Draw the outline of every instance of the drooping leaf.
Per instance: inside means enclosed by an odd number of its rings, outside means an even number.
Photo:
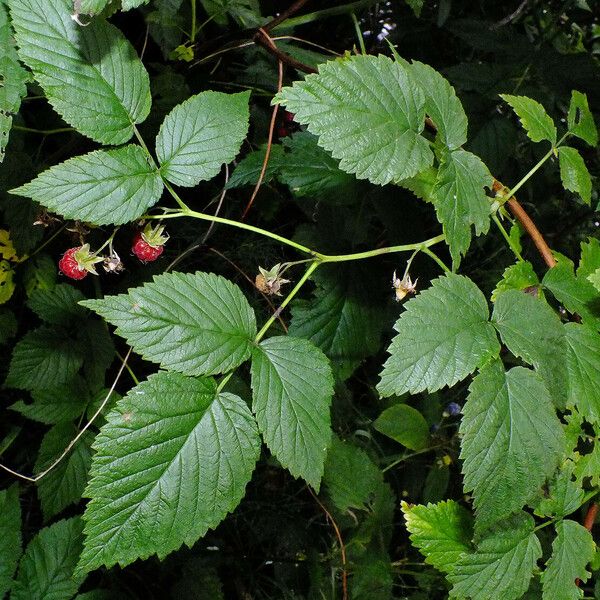
[[[411,542],[425,557],[425,562],[446,573],[451,573],[462,554],[470,552],[473,526],[473,517],[466,509],[453,500],[448,500],[436,504],[418,505],[411,505],[405,502],[401,504]]]
[[[79,501],[86,485],[88,472],[91,462],[91,446],[94,436],[90,431],[86,431],[67,456],[60,463],[37,482],[38,494],[45,522],[50,519],[70,505]],[[34,473],[40,473],[52,464],[63,452],[78,433],[78,429],[70,422],[56,425],[46,433],[42,441],[34,469]]]
[[[583,591],[576,585],[575,580],[587,581],[591,574],[586,569],[587,564],[592,560],[595,550],[595,545],[591,533],[584,527],[575,521],[564,519],[556,524],[557,536],[552,545],[552,555],[546,564],[546,568],[541,575],[541,579],[543,586],[543,600],[576,600],[583,597]]]
[[[330,61],[319,66],[319,74],[312,74],[284,89],[275,97],[274,102],[279,102],[294,114],[297,122],[308,125],[308,130],[319,137],[319,145],[340,160],[339,166],[342,170],[381,185],[410,177],[430,166],[433,160],[433,155],[424,137],[420,135],[424,127],[425,99],[420,89],[414,85],[405,67],[381,55],[377,56],[358,56]]]
[[[257,150],[250,153],[239,162],[228,181],[226,186],[228,189],[240,187],[246,185],[256,185],[263,166],[266,149],[266,145]],[[269,183],[275,176],[279,170],[284,159],[284,151],[282,145],[278,144],[272,145],[266,170],[262,180],[264,184]]]
[[[218,174],[224,164],[231,162],[239,152],[241,145],[247,134],[249,123],[249,91],[236,94],[225,94],[220,92],[206,91],[192,97],[175,107],[167,116],[162,124],[156,140],[156,150],[162,176],[177,185],[191,187]]]
[[[86,314],[86,310],[77,304],[85,298],[81,291],[69,284],[59,284],[48,290],[37,289],[31,295],[27,303],[30,309],[34,311],[40,318],[48,323],[59,325],[66,325],[85,318]]]
[[[449,82],[437,71],[430,66],[414,60],[408,69],[414,77],[415,84],[419,85],[425,97],[425,111],[433,121],[442,140],[449,149],[456,149],[467,142],[467,118],[461,103]]]
[[[126,564],[156,554],[161,558],[184,544],[190,546],[209,529],[215,527],[241,500],[260,451],[260,441],[256,425],[246,404],[238,397],[228,393],[217,393],[216,383],[211,378],[193,378],[174,373],[159,372],[131,390],[106,417],[106,421],[95,441],[90,481],[84,495],[91,498],[84,515],[86,539],[78,570],[89,571],[103,565]]]
[[[14,194],[31,198],[50,210],[68,218],[101,225],[108,224],[122,224],[135,220],[158,201],[163,191],[163,183],[157,170],[150,163],[141,146],[129,145],[117,149],[93,151],[85,155],[72,158],[43,172],[34,180],[11,191]]]
[[[565,333],[559,317],[545,301],[524,292],[516,290],[508,290],[497,297],[491,321],[499,332],[503,342],[513,354],[533,365],[544,380],[553,400],[557,407],[564,408],[567,397],[567,369],[564,358],[566,350]]]
[[[448,579],[454,584],[449,597],[463,600],[515,600],[522,597],[529,587],[534,568],[542,553],[540,543],[534,532],[534,522],[531,516],[522,512],[505,520],[494,530],[489,531],[478,545],[475,553],[465,553],[460,557]]]
[[[17,484],[14,484],[10,487],[0,491],[0,539],[3,541],[0,544],[0,597],[4,597],[6,593],[10,588],[13,577],[22,549],[21,528],[21,509],[19,499],[19,488]]]
[[[63,520],[43,529],[30,541],[20,562],[18,571],[11,595],[11,600],[70,600],[76,593],[82,579],[74,575],[74,569],[81,551],[83,538],[82,531],[83,524],[80,517],[74,517],[69,519]]]
[[[164,368],[192,375],[211,374],[225,372],[237,366],[249,357],[252,340],[256,332],[255,316],[247,301],[237,286],[217,275],[199,272],[194,274],[172,273],[155,276],[153,282],[129,290],[127,294],[106,297],[101,300],[88,300],[81,303],[93,310],[117,327],[116,333],[125,338],[130,345],[147,360],[158,363]]]
[[[574,135],[585,141],[590,145],[595,147],[598,142],[598,132],[595,124],[593,115],[589,109],[587,96],[573,89],[567,119],[569,132]]]
[[[520,261],[505,269],[501,279],[496,285],[491,297],[494,303],[502,293],[509,290],[526,290],[529,288],[537,288],[540,283],[531,263],[528,261]]]
[[[432,191],[432,197],[438,218],[443,225],[453,260],[453,264],[457,266],[469,247],[471,240],[471,227],[473,226],[477,235],[488,232],[490,217],[490,202],[485,193],[485,187],[491,187],[493,181],[488,169],[481,160],[472,153],[461,150],[444,153],[436,182]]]
[[[412,450],[421,450],[427,447],[430,440],[429,427],[426,420],[420,412],[411,406],[404,404],[396,404],[383,411],[374,422],[373,426],[376,430]]]
[[[13,351],[6,383],[7,386],[28,390],[56,387],[66,383],[73,378],[83,363],[83,358],[79,350],[65,334],[63,330],[52,327],[41,327],[27,333],[16,345]]]
[[[573,148],[565,146],[558,147],[558,149],[561,180],[564,188],[578,194],[587,205],[591,205],[591,199],[592,183],[590,174],[581,156],[577,150]]]
[[[557,130],[553,120],[547,113],[542,105],[533,99],[523,96],[517,96],[506,94],[499,94],[513,109],[519,118],[530,139],[535,142],[539,142],[543,140],[548,140],[554,146],[556,143]]]
[[[461,275],[448,274],[433,281],[432,286],[405,304],[406,309],[394,326],[398,333],[389,347],[390,356],[385,363],[378,389],[382,396],[399,395],[408,392],[413,394],[426,390],[432,392],[460,381],[499,353],[499,344],[492,326],[489,322],[489,313],[485,297],[471,280]]]
[[[568,373],[568,395],[567,404],[568,408],[576,407],[578,411],[588,422],[600,425],[600,335],[590,328],[576,323],[567,323],[564,327],[567,347],[566,358]]]
[[[283,466],[295,477],[301,477],[318,491],[323,473],[326,454],[331,439],[330,406],[333,393],[333,379],[330,366],[324,354],[309,341],[289,336],[277,336],[265,340],[252,352],[252,368],[253,410],[266,445]]]
[[[365,510],[374,498],[377,487],[383,484],[383,474],[364,450],[348,442],[341,441],[338,437],[334,437],[327,454],[323,479],[323,483],[327,490],[327,494],[337,509],[342,512],[352,509]],[[356,477],[359,472],[361,477]]]
[[[21,60],[28,66],[43,89],[49,102],[64,119],[81,133],[103,144],[119,144],[127,142],[133,134],[134,124],[142,122],[149,113],[151,101],[148,75],[132,46],[116,28],[101,18],[95,19],[86,27],[82,28],[71,18],[73,3],[69,0],[8,0]]]
[[[469,396],[464,407],[460,431],[462,436],[461,447],[465,491],[473,493],[478,525],[483,528],[502,519],[521,508],[535,496],[545,481],[556,469],[565,446],[564,433],[557,417],[547,390],[542,381],[533,371],[520,367],[515,367],[506,373],[501,361],[495,361],[483,369],[474,379],[469,389]]]

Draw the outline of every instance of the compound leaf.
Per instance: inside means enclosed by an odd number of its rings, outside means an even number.
[[[533,372],[522,367],[515,367],[506,373],[501,361],[495,361],[483,369],[474,379],[469,389],[469,396],[464,407],[460,431],[462,436],[461,449],[465,491],[473,493],[478,525],[484,528],[520,509],[536,495],[545,481],[556,469],[565,446],[564,434],[545,386],[540,378]]]
[[[342,170],[381,185],[410,177],[432,165],[433,155],[425,138],[420,135],[424,127],[425,99],[421,89],[414,84],[406,68],[384,56],[356,56],[327,62],[319,66],[319,74],[312,74],[284,89],[275,97],[274,102],[279,102],[294,114],[297,122],[308,125],[308,130],[319,137],[318,144],[340,161],[339,166]]]
[[[254,420],[246,404],[236,395],[217,392],[216,384],[212,378],[192,378],[175,373],[159,372],[132,389],[106,416],[106,421],[95,441],[90,481],[84,495],[91,498],[84,515],[86,539],[78,570],[90,571],[102,565],[126,564],[156,554],[161,558],[185,544],[190,546],[234,509],[242,498],[260,452],[260,439]]]
[[[513,109],[519,118],[530,139],[535,142],[539,142],[543,140],[549,140],[554,147],[556,143],[557,132],[555,124],[542,105],[533,99],[523,96],[517,96],[506,94],[499,94]]]
[[[461,275],[448,274],[433,281],[432,286],[406,303],[406,309],[394,326],[398,333],[389,347],[390,356],[385,363],[378,389],[382,396],[399,395],[409,392],[414,394],[426,390],[433,392],[447,385],[451,387],[498,354],[500,349],[493,327],[489,322],[489,313],[485,297],[471,280]]]
[[[86,27],[79,26],[71,17],[73,3],[69,0],[8,0],[20,58],[32,71],[50,103],[66,122],[83,134],[100,143],[117,145],[128,141],[134,133],[134,124],[142,122],[149,113],[151,102],[148,74],[131,45],[117,28],[100,18],[94,20]]]
[[[463,554],[456,564],[453,572],[447,578],[454,584],[449,597],[464,600],[515,600],[522,597],[529,587],[533,571],[542,553],[540,543],[534,532],[534,521],[531,516],[522,512],[507,519],[495,530],[490,530],[478,545],[475,553]]]
[[[253,410],[266,445],[283,466],[295,477],[301,477],[318,491],[323,472],[325,459],[331,436],[330,406],[333,393],[333,379],[329,363],[325,355],[308,340],[286,336],[278,336],[264,340],[252,353],[252,369]]]
[[[591,533],[584,527],[575,521],[564,519],[556,524],[557,536],[552,545],[552,555],[546,564],[546,569],[542,572],[541,577],[543,588],[543,600],[577,600],[583,597],[583,592],[575,582],[576,578],[584,582],[588,580],[590,574],[586,569],[587,564],[592,560],[595,552],[595,545]]]
[[[402,501],[402,511],[404,515],[411,542],[426,557],[425,562],[446,573],[451,573],[460,557],[464,553],[470,552],[473,526],[473,517],[466,509],[453,500],[448,500],[436,504],[418,505],[411,505]]]
[[[135,144],[115,149],[94,151],[85,155],[72,158],[43,172],[34,180],[11,191],[14,194],[31,198],[50,210],[70,219],[93,223],[98,225],[127,223],[138,218],[159,200],[163,190],[163,184],[158,172],[150,163],[143,149]]]
[[[156,140],[156,152],[161,165],[160,171],[163,176],[174,184],[186,187],[192,187],[217,175],[224,164],[231,162],[239,152],[241,145],[247,134],[249,123],[249,92],[234,94],[225,94],[220,92],[206,91],[191,97],[174,108],[166,117],[162,124]]]
[[[249,357],[252,340],[257,331],[254,313],[239,288],[227,280],[214,274],[198,272],[194,274],[172,273],[155,276],[153,281],[137,288],[130,289],[127,294],[106,297],[101,300],[88,300],[80,303],[96,312],[117,327],[116,333],[125,338],[130,345],[147,360],[160,364],[163,368],[191,375],[215,374],[227,371],[237,366]]]

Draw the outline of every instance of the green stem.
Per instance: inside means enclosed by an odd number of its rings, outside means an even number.
[[[444,446],[433,446],[408,454],[404,455],[398,459],[394,461],[385,467],[381,471],[384,473],[404,461],[419,455],[433,451]]]
[[[38,253],[55,239],[59,235],[65,230],[66,226],[67,225],[63,225],[58,229],[46,240],[37,248],[33,252],[20,262],[24,262],[28,260]]]
[[[255,343],[259,343],[265,334],[284,308],[288,305],[312,274],[318,267],[321,263],[320,259],[315,259],[310,265],[296,285],[283,301],[275,313],[270,317],[257,334],[255,338]]]
[[[359,22],[354,12],[352,12],[351,15],[359,45],[361,50],[361,55],[366,55],[367,53],[364,41]]]
[[[424,247],[420,250],[435,261],[442,269],[446,273],[450,273],[451,269],[428,247]]]
[[[118,358],[122,363],[128,372],[130,376],[134,382],[135,385],[139,385],[140,382],[129,365],[126,361],[124,357],[117,351],[115,353]]]
[[[191,0],[191,29],[190,40],[192,43],[195,41],[196,33],[196,0]]]
[[[36,133],[42,135],[50,135],[62,133],[67,133],[75,131],[75,129],[71,127],[59,128],[47,130],[41,130],[33,128],[25,127],[26,126],[13,125],[13,129],[20,131],[32,133]]]
[[[354,2],[340,6],[325,9],[287,19],[272,30],[274,31],[283,26],[290,28],[309,23],[321,19],[349,13],[377,4],[381,0],[359,0]]]
[[[519,250],[514,243],[514,242],[510,237],[497,215],[495,212],[492,217],[492,218],[502,235],[505,239],[513,253],[514,253],[516,257],[519,261],[523,262],[524,260]]]
[[[536,532],[541,529],[553,524],[557,519],[555,518],[553,519],[551,519],[535,527],[533,531]]]

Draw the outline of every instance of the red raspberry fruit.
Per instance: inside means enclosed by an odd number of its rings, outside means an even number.
[[[142,232],[137,232],[133,238],[132,249],[133,254],[140,260],[143,262],[151,262],[157,260],[164,250],[164,246],[154,246],[148,243],[143,237]]]
[[[88,271],[84,266],[80,265],[75,256],[75,253],[81,250],[81,247],[75,247],[67,250],[59,261],[58,265],[61,272],[68,277],[75,280],[80,280],[84,278],[88,275]]]
[[[286,123],[292,123],[295,119],[295,114],[286,110],[284,111],[283,112],[283,121]]]

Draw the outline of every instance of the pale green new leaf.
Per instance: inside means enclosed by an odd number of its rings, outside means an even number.
[[[502,522],[497,529],[487,532],[474,553],[463,554],[456,564],[453,572],[447,578],[454,584],[449,597],[463,600],[517,600],[527,591],[537,561],[542,555],[540,543],[534,532],[534,521],[531,516],[521,512]]]
[[[34,312],[43,320],[49,323],[57,325],[68,325],[86,318],[86,310],[77,303],[86,298],[80,290],[69,284],[58,284],[49,290],[37,289],[32,292],[27,303],[28,307]]]
[[[35,180],[10,191],[14,194],[31,198],[50,210],[67,218],[101,225],[127,223],[138,218],[159,200],[163,190],[163,183],[157,170],[150,163],[141,146],[129,145],[117,149],[93,151],[85,155],[72,158],[43,172]]]
[[[214,274],[197,272],[193,274],[172,273],[155,276],[153,281],[137,288],[130,288],[128,293],[97,300],[84,300],[83,305],[93,310],[117,327],[116,333],[125,338],[130,345],[147,360],[160,364],[163,368],[191,375],[215,374],[230,371],[248,358],[256,331],[255,315],[239,288],[227,280]]]
[[[535,497],[544,482],[556,469],[565,447],[564,433],[556,414],[547,390],[541,379],[533,371],[517,366],[506,373],[501,362],[497,360],[483,369],[474,379],[469,389],[469,396],[464,406],[460,432],[462,436],[461,447],[465,491],[473,494],[478,526],[484,528],[518,510]]]
[[[448,500],[436,504],[418,505],[411,505],[403,501],[401,505],[412,544],[425,556],[425,562],[446,573],[452,573],[455,566],[461,555],[471,551],[471,541],[473,530],[473,517],[466,509],[453,500]]]
[[[20,562],[17,576],[11,594],[11,600],[69,600],[74,596],[81,582],[81,578],[74,576],[74,570],[82,548],[82,522],[79,516],[63,520],[43,529],[30,541]]]
[[[35,78],[43,89],[49,102],[64,119],[81,133],[103,144],[120,144],[128,141],[134,133],[134,123],[141,123],[148,115],[151,103],[148,74],[132,47],[119,30],[101,18],[95,19],[86,27],[81,27],[71,17],[74,3],[70,0],[8,0],[21,60],[33,71]]]
[[[415,86],[405,67],[384,56],[364,56],[360,55],[328,62],[319,66],[319,74],[312,74],[284,89],[275,97],[274,102],[279,102],[294,114],[297,122],[308,125],[308,130],[319,137],[319,145],[338,159],[342,170],[381,185],[411,177],[430,166],[433,161],[433,155],[425,138],[420,135],[424,127],[425,99],[419,87]]]
[[[41,479],[36,482],[38,494],[45,522],[50,519],[70,505],[79,501],[86,485],[88,472],[91,462],[91,446],[94,436],[90,431],[86,431],[66,457],[54,468]],[[72,422],[57,424],[46,433],[42,441],[34,469],[36,474],[44,470],[54,462],[77,435],[79,431]]]
[[[442,75],[430,66],[414,60],[409,66],[409,70],[414,77],[415,84],[419,85],[425,97],[425,111],[437,127],[438,134],[446,146],[451,149],[456,149],[467,142],[467,117],[460,101],[456,95],[454,89]]]
[[[19,485],[13,484],[9,488],[0,491],[0,539],[3,541],[0,544],[0,597],[4,597],[11,585],[12,579],[22,550],[21,527],[21,509],[19,499]]]
[[[543,140],[548,140],[554,146],[556,143],[557,132],[554,122],[540,103],[530,98],[523,96],[517,96],[506,94],[499,94],[513,109],[519,118],[530,139],[535,142],[539,142]]]
[[[488,232],[490,220],[490,202],[485,193],[485,187],[491,187],[493,179],[484,163],[472,153],[461,150],[444,153],[432,193],[432,198],[439,221],[442,223],[450,249],[454,266],[458,265],[468,249],[471,241],[471,227],[474,226],[477,235]]]
[[[600,335],[592,329],[576,323],[566,323],[565,329],[567,349],[566,358],[568,373],[568,395],[567,404],[568,408],[576,407],[578,411],[588,422],[600,425]]]
[[[62,329],[50,327],[41,327],[27,333],[16,345],[13,352],[5,384],[9,387],[30,390],[60,386],[73,378],[83,363],[83,358],[80,351],[66,335]]]
[[[325,355],[308,340],[287,336],[279,336],[267,339],[253,350],[251,366],[253,398],[252,406],[265,443],[276,458],[295,477],[301,477],[318,491],[323,473],[326,454],[331,438],[330,406],[333,393],[333,379],[329,363]]]
[[[492,322],[500,334],[502,341],[514,355],[533,365],[544,380],[556,406],[563,409],[567,399],[567,368],[564,357],[566,351],[565,332],[558,316],[545,301],[524,292],[516,290],[509,290],[498,296],[493,310]]]
[[[552,545],[552,555],[546,564],[546,568],[541,575],[541,579],[543,586],[543,600],[575,600],[583,598],[583,592],[575,582],[576,578],[584,582],[591,576],[586,569],[587,564],[592,560],[596,547],[591,534],[586,528],[574,521],[565,519],[556,524],[557,536]]]
[[[587,278],[598,291],[600,292],[600,268],[597,269],[597,270],[590,274]]]
[[[373,426],[376,430],[412,450],[421,450],[427,447],[430,441],[429,427],[426,420],[420,412],[411,406],[399,403],[384,410],[374,422]]]
[[[490,298],[494,303],[502,293],[509,290],[525,290],[529,288],[538,288],[540,284],[539,279],[533,268],[532,264],[528,261],[520,261],[506,268],[503,273],[502,278],[497,284]]]
[[[260,438],[253,418],[246,404],[238,397],[228,393],[218,393],[215,381],[210,378],[193,378],[174,373],[159,372],[132,389],[110,412],[93,445],[95,451],[88,485],[84,495],[91,498],[84,515],[86,539],[78,570],[88,571],[102,566],[123,565],[157,554],[161,559],[184,544],[191,546],[235,508],[243,496],[260,451]]]
[[[592,183],[590,174],[581,156],[577,150],[573,148],[565,146],[558,147],[560,171],[561,180],[564,188],[578,194],[587,205],[591,205],[591,199]]]
[[[432,286],[406,303],[406,309],[394,326],[398,333],[389,347],[390,356],[385,363],[378,389],[382,396],[399,395],[408,392],[414,394],[426,390],[433,392],[445,386],[451,386],[482,366],[499,353],[500,347],[493,328],[489,321],[489,313],[486,299],[474,283],[464,275],[448,274],[433,281]]]
[[[585,141],[592,146],[596,146],[598,142],[598,132],[595,124],[593,115],[589,109],[587,96],[573,89],[567,119],[569,132],[574,135]]]
[[[248,104],[250,93],[226,94],[220,92],[206,91],[192,97],[177,106],[167,115],[162,124],[156,140],[156,150],[162,176],[178,186],[192,187],[217,175],[224,164],[231,162],[239,152],[241,145],[247,134],[249,123],[249,109]]]

